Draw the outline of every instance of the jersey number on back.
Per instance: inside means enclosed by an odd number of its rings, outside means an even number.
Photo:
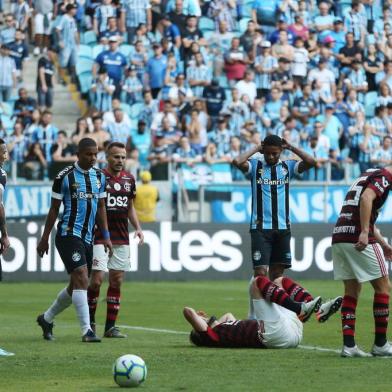
[[[346,200],[343,202],[343,206],[349,205],[352,206],[358,206],[360,199],[361,194],[363,187],[362,185],[358,185],[360,182],[366,180],[366,176],[357,179],[352,185],[349,190],[349,192],[355,192],[355,193],[351,199]]]

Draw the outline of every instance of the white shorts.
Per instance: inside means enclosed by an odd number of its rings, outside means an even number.
[[[93,257],[92,270],[105,271],[106,273],[109,269],[123,271],[130,271],[130,249],[129,245],[113,245],[113,254],[109,259],[109,255],[105,252],[104,245],[98,244],[93,246]]]
[[[253,302],[255,318],[264,322],[263,344],[269,348],[296,348],[300,343],[303,336],[303,324],[298,318],[297,314],[285,308],[274,303],[269,302],[263,299],[254,299]]]
[[[346,280],[355,279],[359,282],[365,282],[377,279],[384,276],[388,276],[388,269],[382,249],[378,243],[374,244],[370,244],[361,252],[356,250],[353,243],[337,243],[332,245],[332,251],[334,274],[334,280]]]
[[[45,28],[44,23],[44,16],[45,15],[37,13],[39,14],[36,14],[34,19],[35,25],[35,34],[48,35],[50,35],[51,31],[52,19],[53,14],[48,12],[47,16],[49,20],[49,26]]]

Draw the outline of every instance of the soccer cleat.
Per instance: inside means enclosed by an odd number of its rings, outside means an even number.
[[[320,296],[318,296],[311,301],[302,303],[301,308],[301,312],[299,316],[298,316],[300,320],[304,323],[311,317],[312,313],[317,312],[319,309],[322,301]]]
[[[44,314],[42,314],[38,316],[36,322],[37,320],[38,325],[42,328],[43,334],[43,338],[46,340],[51,341],[55,339],[53,335],[53,328],[54,324],[52,323],[48,323],[44,318]]]
[[[127,338],[127,335],[121,333],[118,327],[114,326],[104,332],[104,337],[109,338]]]
[[[374,356],[385,357],[391,357],[392,355],[392,347],[391,343],[387,342],[386,342],[384,346],[381,346],[373,345],[373,347],[371,351],[371,354]]]
[[[372,357],[372,355],[363,351],[356,345],[353,347],[351,347],[343,346],[341,354],[341,357]]]
[[[82,342],[90,343],[94,343],[101,342],[101,339],[95,335],[95,334],[91,329],[89,330],[88,330],[86,334],[82,336]]]
[[[318,321],[322,323],[328,320],[330,316],[331,316],[339,310],[341,306],[343,299],[341,296],[339,296],[322,304],[321,305],[318,311],[316,316]]]

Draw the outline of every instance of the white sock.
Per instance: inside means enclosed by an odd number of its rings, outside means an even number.
[[[44,318],[48,323],[52,323],[54,319],[55,316],[63,311],[72,304],[72,299],[67,290],[67,288],[63,288],[58,294],[57,298],[47,310],[44,314]]]
[[[254,312],[254,307],[253,300],[251,294],[251,287],[254,280],[255,279],[254,276],[252,276],[249,282],[249,288],[248,292],[249,296],[249,306],[248,315],[248,319],[252,319],[252,320],[256,319]]]
[[[84,335],[91,329],[90,324],[90,320],[88,303],[87,296],[87,290],[83,290],[77,289],[79,290],[73,290],[72,297],[72,301],[75,307],[76,311],[80,324],[82,332],[82,336]]]

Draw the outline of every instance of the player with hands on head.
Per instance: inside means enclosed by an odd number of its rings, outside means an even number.
[[[90,138],[82,138],[78,145],[78,161],[59,172],[53,183],[51,205],[46,220],[44,231],[36,250],[41,258],[48,253],[50,234],[58,217],[61,204],[63,204],[64,209],[57,227],[55,242],[56,247],[70,277],[68,286],[61,290],[52,305],[42,314],[37,317],[37,322],[42,329],[44,339],[53,341],[53,319],[73,303],[78,317],[82,333],[82,342],[101,342],[95,334],[90,325],[89,311],[87,299],[88,276],[92,263],[92,244],[94,236],[94,227],[97,222],[102,235],[102,243],[107,253],[112,254],[112,244],[110,238],[107,221],[105,203],[106,194],[105,189],[105,175],[94,166],[97,159],[98,148],[96,142]]]
[[[95,314],[99,297],[100,289],[104,279],[105,272],[109,269],[109,285],[106,296],[107,310],[104,337],[111,338],[126,338],[115,325],[120,307],[121,285],[126,271],[130,271],[130,255],[128,221],[135,228],[134,238],[138,238],[139,244],[143,244],[144,236],[134,206],[133,200],[136,194],[135,180],[132,174],[124,170],[126,159],[126,148],[124,144],[117,142],[112,142],[107,148],[106,152],[107,162],[107,168],[103,169],[106,180],[106,209],[111,241],[113,245],[113,254],[108,256],[103,249],[104,239],[99,230],[96,231],[93,250],[93,262],[88,293],[88,300],[91,325],[95,333]]]
[[[257,146],[234,159],[233,164],[242,171],[247,174],[251,181],[252,195],[251,220],[250,225],[252,262],[253,262],[254,276],[268,276],[272,280],[282,277],[285,269],[291,267],[291,257],[290,242],[291,236],[290,223],[289,188],[291,178],[317,165],[315,158],[276,135],[269,135]],[[323,304],[320,308],[319,321],[340,306],[341,297],[337,297],[334,301]],[[290,159],[282,161],[280,157],[284,149],[289,150],[300,158],[298,160]],[[250,299],[249,308],[249,319],[254,317],[253,303]],[[249,284],[252,285],[253,276]]]
[[[392,187],[392,165],[381,169],[369,169],[360,176],[352,185],[347,193],[332,235],[332,254],[335,280],[342,280],[344,285],[344,296],[341,310],[342,322],[343,345],[341,356],[346,357],[367,357],[371,355],[363,351],[355,344],[356,309],[363,282],[370,282],[374,290],[373,305],[373,314],[375,326],[374,344],[371,351],[373,356],[392,356],[392,345],[387,340],[387,333],[389,314],[389,303],[390,283],[385,259],[392,260],[392,248],[383,237],[375,224],[379,211],[384,204]]]

